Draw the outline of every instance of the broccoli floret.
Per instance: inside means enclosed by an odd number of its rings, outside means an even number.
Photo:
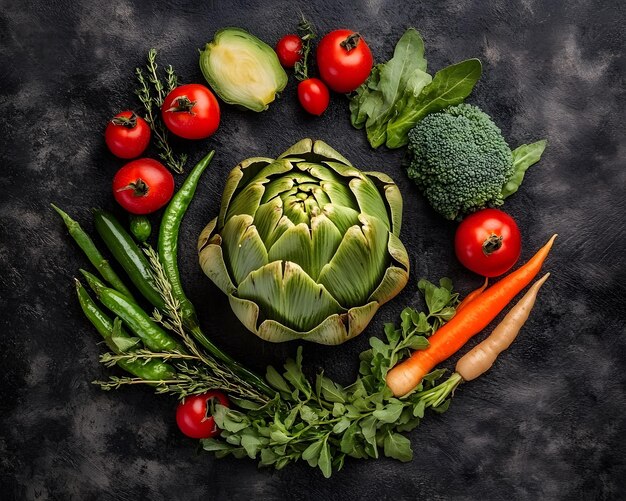
[[[419,122],[409,133],[409,146],[410,164],[408,168],[408,176],[416,183],[428,200],[432,207],[446,218],[452,220],[465,214],[482,208],[503,205],[502,189],[513,173],[513,160],[511,150],[501,134],[500,130],[492,121],[490,117],[474,105],[460,104],[429,115]]]

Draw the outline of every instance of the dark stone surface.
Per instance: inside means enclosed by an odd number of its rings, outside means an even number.
[[[625,171],[624,4],[597,0],[569,2],[505,1],[390,2],[386,0],[317,2],[138,1],[108,0],[26,2],[2,0],[0,12],[0,356],[1,363],[0,496],[4,499],[332,499],[623,499],[626,495],[625,438],[626,375]],[[259,470],[251,460],[216,460],[179,434],[173,420],[174,401],[138,387],[105,394],[89,383],[110,373],[96,361],[103,348],[77,308],[71,279],[86,262],[48,205],[54,201],[91,229],[89,209],[98,205],[120,213],[108,191],[113,173],[123,164],[107,152],[101,134],[106,120],[121,109],[134,106],[132,71],[152,45],[160,49],[161,61],[172,63],[186,81],[202,82],[196,52],[220,26],[243,26],[270,43],[293,29],[301,8],[323,33],[340,26],[356,28],[366,37],[378,61],[387,60],[405,27],[412,25],[422,31],[431,70],[475,55],[484,61],[484,74],[470,101],[493,115],[512,145],[547,137],[550,145],[540,165],[531,170],[522,189],[505,206],[521,225],[525,260],[554,232],[561,234],[545,268],[553,273],[521,337],[486,376],[461,388],[445,416],[430,416],[410,437],[416,454],[413,462],[347,460],[345,469],[328,481],[302,463],[278,472]],[[412,279],[403,293],[380,311],[364,335],[338,348],[305,346],[305,363],[311,372],[322,366],[333,377],[348,383],[356,372],[357,355],[406,304],[418,305],[416,278],[450,276],[464,293],[481,282],[455,262],[451,244],[455,225],[441,221],[427,206],[400,168],[401,151],[370,150],[363,133],[350,128],[346,99],[336,95],[323,118],[307,117],[297,104],[293,80],[278,103],[260,115],[223,106],[222,127],[212,139],[198,143],[178,143],[196,160],[210,147],[218,152],[182,227],[181,269],[190,296],[201,310],[202,321],[220,345],[257,370],[282,361],[297,345],[270,345],[258,340],[239,325],[223,297],[198,268],[195,253],[196,235],[217,210],[226,173],[240,160],[252,156],[274,156],[306,135],[326,140],[360,167],[380,169],[395,177],[405,197],[405,220],[402,236],[412,259]]]

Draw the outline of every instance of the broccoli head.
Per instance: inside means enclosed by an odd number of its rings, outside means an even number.
[[[410,164],[408,168],[408,175],[418,186],[434,209],[448,219],[452,220],[482,208],[503,205],[502,189],[513,173],[513,159],[511,150],[501,134],[500,130],[493,122],[490,117],[474,105],[460,104],[439,112],[428,115],[409,132],[409,146]]]

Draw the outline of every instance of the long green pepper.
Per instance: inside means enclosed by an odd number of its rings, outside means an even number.
[[[165,303],[155,283],[151,267],[143,251],[139,248],[130,235],[113,215],[103,210],[95,210],[94,215],[94,223],[97,231],[117,261],[126,272],[133,283],[141,293],[150,303],[161,311],[165,311]]]
[[[98,279],[93,274],[81,269],[81,271],[90,286],[104,306],[106,307],[122,320],[123,320],[130,330],[141,339],[147,348],[154,351],[174,351],[185,352],[184,347],[173,338],[147,315],[140,306],[130,301],[123,295],[113,289],[107,287]]]
[[[87,318],[101,335],[110,350],[116,354],[123,353],[113,341],[112,338],[114,327],[114,322],[103,312],[99,308],[82,285],[80,281],[76,279],[75,282],[77,294],[81,308]],[[176,372],[171,366],[160,360],[155,359],[151,359],[146,361],[138,360],[133,361],[123,360],[117,360],[117,365],[131,374],[142,379],[150,381],[160,381],[172,379],[176,377]],[[124,330],[119,330],[116,335],[130,339],[130,337]]]
[[[173,296],[180,302],[181,315],[186,325],[191,329],[198,326],[197,316],[193,305],[184,292],[180,278],[178,263],[178,237],[181,221],[195,193],[200,177],[210,163],[216,151],[212,150],[195,166],[180,188],[172,198],[166,208],[161,220],[158,242],[158,250],[159,260],[172,287]]]
[[[269,387],[263,379],[239,363],[212,343],[202,331],[199,324],[194,306],[187,297],[182,286],[178,265],[178,238],[181,222],[192,200],[201,176],[210,163],[215,153],[214,149],[206,155],[193,169],[169,203],[162,217],[158,241],[158,254],[165,273],[172,287],[172,295],[180,302],[181,316],[185,325],[197,341],[208,350],[210,354],[224,363],[234,372],[245,380],[249,381],[269,396],[273,396],[276,392]]]
[[[93,241],[89,236],[82,228],[78,222],[74,220],[65,212],[55,205],[51,204],[53,208],[62,218],[70,234],[92,264],[98,271],[103,278],[114,288],[131,299],[133,299],[132,294],[112,268],[109,263],[98,250]]]

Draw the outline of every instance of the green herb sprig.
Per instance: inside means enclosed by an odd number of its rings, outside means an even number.
[[[169,135],[159,116],[158,109],[162,106],[165,95],[178,86],[178,79],[171,65],[165,68],[166,82],[164,86],[158,74],[156,60],[157,52],[155,48],[148,50],[147,63],[145,70],[139,67],[135,70],[136,77],[140,87],[135,91],[144,107],[144,118],[149,125],[155,137],[156,146],[159,151],[159,156],[171,170],[177,173],[183,173],[187,158],[186,154],[176,155],[169,143]]]

